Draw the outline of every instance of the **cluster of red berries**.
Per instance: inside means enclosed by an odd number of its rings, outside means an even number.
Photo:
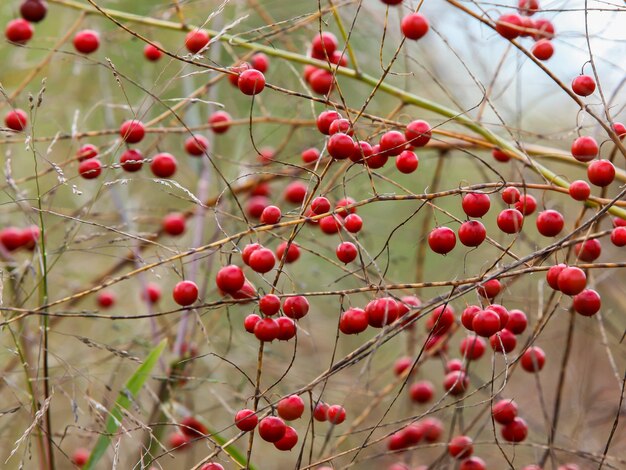
[[[22,229],[15,227],[6,227],[0,230],[0,243],[5,250],[12,252],[19,249],[34,250],[35,247],[40,237],[40,228],[36,225],[31,225]]]
[[[413,446],[417,445],[422,441],[429,443],[434,443],[440,440],[444,430],[443,423],[436,418],[429,417],[408,425],[397,431],[390,436],[387,441],[387,446],[388,450],[393,451],[403,450]]]
[[[494,421],[502,426],[501,431],[502,438],[509,442],[517,443],[522,442],[525,440],[528,434],[528,426],[524,419],[518,416],[518,406],[513,400],[507,399],[502,399],[492,405],[492,416]]]
[[[280,451],[290,451],[298,443],[298,432],[292,427],[287,425],[284,421],[294,421],[300,418],[304,414],[305,404],[301,397],[297,395],[291,395],[280,400],[276,406],[277,416],[267,416],[259,421],[257,414],[251,409],[242,409],[235,414],[235,424],[238,429],[245,432],[253,431],[257,426],[260,437],[264,440],[273,444]],[[328,405],[322,402],[318,402],[314,409],[313,418],[321,422],[327,421],[334,425],[339,425],[346,419],[345,409],[340,405]]]
[[[554,52],[554,47],[551,41],[555,35],[555,29],[552,23],[548,20],[544,18],[533,19],[531,16],[540,11],[539,0],[519,0],[518,5],[519,14],[505,14],[499,17],[496,23],[496,31],[504,38],[511,40],[521,37],[531,37],[536,41],[531,50],[533,56],[539,60],[545,61],[551,58]]]
[[[322,32],[313,38],[311,42],[310,53],[310,57],[332,64],[342,66],[347,66],[348,62],[346,54],[338,49],[338,41],[335,35],[329,32]],[[325,95],[331,92],[334,87],[335,79],[333,72],[307,64],[304,69],[304,78],[314,92],[318,94]]]

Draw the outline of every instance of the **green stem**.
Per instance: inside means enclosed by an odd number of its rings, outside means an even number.
[[[372,76],[349,68],[338,66],[300,54],[275,48],[243,39],[229,34],[221,34],[217,31],[204,28],[212,36],[218,36],[220,40],[235,46],[262,52],[270,56],[279,57],[296,63],[313,65],[362,82],[378,88],[386,93],[399,99],[403,102],[432,112],[454,121],[481,136],[486,140],[502,149],[507,151],[516,159],[525,163],[533,170],[542,176],[549,182],[564,188],[569,188],[569,183],[548,168],[536,162],[508,141],[499,136],[463,114],[384,82],[379,83],[379,79]],[[197,28],[192,25],[186,25],[169,21],[156,19],[115,10],[102,8],[102,11],[113,18],[126,21],[174,30],[185,31]],[[91,14],[101,13],[93,7],[81,4],[71,0],[49,0],[53,3],[84,11]],[[614,215],[626,219],[626,210],[616,207],[610,207],[609,212]],[[598,207],[595,203],[586,200],[585,205],[592,207]]]

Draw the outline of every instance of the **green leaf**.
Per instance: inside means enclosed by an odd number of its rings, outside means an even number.
[[[144,362],[129,379],[124,387],[119,393],[117,401],[110,411],[105,428],[105,434],[101,435],[96,444],[83,470],[93,470],[98,462],[106,452],[110,444],[110,436],[116,433],[122,421],[122,415],[121,408],[128,409],[131,403],[131,398],[134,400],[150,375],[152,370],[155,366],[167,343],[167,339],[163,339],[148,355]]]

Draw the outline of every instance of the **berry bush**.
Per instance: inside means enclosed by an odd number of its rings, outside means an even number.
[[[4,0],[0,5],[0,20],[5,26],[0,77],[0,143],[3,174],[0,221],[0,367],[0,457],[6,469],[342,469],[573,470],[626,468],[625,388],[626,148],[626,104],[623,35],[626,13],[621,1],[424,2],[415,0],[215,1]]]

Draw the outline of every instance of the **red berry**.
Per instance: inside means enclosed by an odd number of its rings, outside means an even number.
[[[326,57],[330,57],[336,50],[338,46],[338,42],[336,36],[329,32],[321,32],[312,39],[311,46],[311,53],[312,57],[322,60],[326,60]]]
[[[329,405],[323,402],[318,402],[320,403],[317,403],[314,409],[313,416],[316,421],[323,422],[327,421],[328,417],[327,413],[328,411]]]
[[[510,423],[517,417],[518,411],[518,407],[515,401],[508,399],[503,399],[493,404],[492,409],[492,415],[495,422],[505,425]]]
[[[259,248],[251,253],[248,259],[248,263],[251,268],[256,272],[261,273],[266,273],[272,270],[275,265],[275,258],[274,254],[270,249],[264,248]]]
[[[242,261],[247,265],[249,265],[249,260],[251,255],[254,251],[259,249],[263,247],[259,244],[257,243],[254,243],[246,245],[242,251]]]
[[[337,119],[341,119],[341,115],[337,111],[331,110],[326,110],[321,113],[318,117],[316,122],[318,130],[323,134],[330,135],[330,126],[333,121]]]
[[[265,342],[271,342],[278,337],[280,332],[280,328],[277,322],[273,318],[267,317],[261,319],[255,324],[254,329],[254,334],[256,338],[260,341]]]
[[[600,241],[597,239],[590,239],[575,245],[575,252],[577,257],[581,260],[587,262],[592,262],[596,260],[601,254],[602,248]]]
[[[177,432],[170,435],[168,441],[169,439],[169,444],[170,448],[177,451],[182,450],[187,447],[190,443],[190,438],[182,433]]]
[[[261,319],[262,318],[258,315],[254,314],[251,314],[246,316],[244,320],[244,326],[245,330],[249,333],[254,333],[254,329],[256,325]]]
[[[492,300],[500,293],[502,289],[502,285],[500,281],[496,279],[492,279],[482,284],[477,287],[477,291],[480,296],[484,298]]]
[[[463,210],[467,216],[471,217],[475,217],[479,218],[484,216],[489,211],[490,207],[490,199],[488,195],[481,192],[472,192],[465,195],[462,200],[462,206]]]
[[[260,298],[259,303],[259,309],[264,315],[271,316],[279,312],[281,303],[279,297],[273,294],[267,294]]]
[[[292,338],[296,336],[296,327],[295,323],[291,318],[285,317],[280,317],[276,319],[276,321],[279,327],[279,331],[276,339],[283,341],[287,341]]]
[[[418,13],[411,13],[406,16],[402,19],[401,26],[402,33],[409,39],[413,40],[417,40],[424,36],[428,32],[429,24],[426,18],[422,15]]]
[[[350,214],[344,219],[343,224],[344,222],[344,227],[348,232],[353,233],[358,233],[361,229],[363,224],[361,217],[356,214]]]
[[[204,155],[207,151],[209,147],[209,142],[207,138],[201,135],[192,135],[186,139],[184,146],[187,153],[193,156],[200,156]]]
[[[89,458],[90,454],[89,450],[82,448],[78,448],[73,452],[72,457],[72,463],[77,466],[79,467],[83,467],[87,462]]]
[[[515,335],[507,329],[504,329],[490,337],[490,344],[492,348],[495,352],[500,352],[509,353],[514,350],[517,342]]]
[[[182,281],[177,283],[173,291],[173,297],[176,303],[182,306],[187,306],[193,304],[197,300],[198,296],[198,288],[196,284],[192,281]]]
[[[153,157],[150,167],[152,172],[156,177],[163,178],[168,178],[174,175],[176,171],[177,167],[177,162],[176,158],[172,155],[168,153],[159,153]]]
[[[621,227],[621,226],[613,229],[610,237],[611,241],[614,245],[619,247],[626,246],[626,227]]]
[[[584,316],[593,316],[600,310],[601,306],[601,299],[598,293],[591,289],[585,289],[580,293],[573,297],[573,305],[576,312]]]
[[[337,133],[332,135],[329,139],[327,147],[328,152],[332,158],[339,159],[347,159],[354,153],[355,149],[355,145],[353,139],[349,135],[342,133]]]
[[[259,424],[259,434],[263,440],[274,443],[280,440],[285,434],[287,427],[282,419],[273,416],[269,416],[262,419]]]
[[[208,33],[204,30],[200,29],[195,29],[188,32],[185,39],[185,46],[190,53],[196,54],[201,50],[209,43],[210,37]]]
[[[196,418],[192,416],[188,416],[181,421],[179,426],[181,433],[185,435],[190,438],[196,438],[208,434],[207,428]]]
[[[486,464],[481,458],[477,457],[469,457],[461,462],[460,467],[459,465],[459,470],[486,470],[487,468]]]
[[[161,296],[161,291],[160,287],[156,284],[152,283],[148,283],[145,288],[145,289],[142,293],[142,298],[146,301],[152,304],[156,303],[160,300]]]
[[[4,120],[6,127],[12,130],[17,131],[21,131],[25,129],[28,123],[28,116],[26,112],[18,108],[15,108],[7,113]]]
[[[85,160],[80,163],[78,169],[79,173],[83,178],[88,179],[94,179],[98,177],[101,173],[102,166],[100,162],[97,158],[92,158],[94,159]]]
[[[534,25],[535,31],[532,37],[536,40],[539,40],[543,38],[550,39],[554,37],[555,33],[555,29],[553,25],[549,20],[543,18],[539,18],[535,20]]]
[[[501,429],[501,434],[504,439],[509,442],[521,442],[525,440],[527,436],[528,432],[528,427],[525,421],[521,417],[516,417],[513,421],[505,425]]]
[[[208,122],[212,131],[217,134],[221,134],[226,132],[230,127],[230,123],[232,119],[228,113],[224,111],[217,111],[210,115]]]
[[[14,227],[8,227],[0,230],[0,243],[9,251],[14,251],[22,246],[23,242],[22,234],[20,230]]]
[[[279,222],[282,216],[281,210],[276,206],[266,206],[261,214],[260,220],[264,224],[271,225]]]
[[[591,183],[597,186],[604,187],[610,185],[613,181],[615,177],[615,168],[612,162],[608,160],[600,159],[601,160],[596,160],[590,163],[587,169],[588,178]]]
[[[291,396],[284,398],[280,400],[277,406],[277,412],[281,418],[287,421],[292,421],[300,418],[304,411],[304,402],[300,396],[296,395],[291,395]]]
[[[329,212],[331,207],[330,201],[324,197],[316,197],[311,203],[311,209],[313,213],[317,215]]]
[[[515,187],[506,187],[501,194],[502,200],[507,204],[514,204],[519,201],[520,197],[520,193],[518,189]]]
[[[265,86],[266,81],[263,73],[257,70],[253,69],[249,69],[241,73],[238,80],[237,84],[240,91],[244,94],[249,96],[258,94],[262,92]]]
[[[288,297],[284,300],[283,305],[283,313],[288,317],[297,320],[302,318],[307,315],[310,307],[308,300],[303,296],[295,296],[291,297]]]
[[[579,201],[583,201],[589,198],[591,191],[589,184],[585,181],[581,180],[576,180],[570,184],[569,191],[570,196],[575,200]]]
[[[557,265],[551,266],[547,272],[546,279],[551,288],[555,290],[560,290],[558,283],[558,278],[561,273],[568,266],[562,263]]]
[[[213,462],[209,462],[202,465],[199,470],[224,470],[224,468],[221,464]]]
[[[432,443],[437,441],[440,439],[443,432],[443,425],[441,421],[435,418],[425,418],[421,423],[424,433],[424,439],[428,442]]]
[[[74,46],[77,51],[85,54],[89,54],[96,51],[98,49],[100,40],[99,35],[97,31],[87,29],[78,32],[74,37],[73,42]]]
[[[539,11],[539,0],[518,0],[518,9],[521,14],[530,16]]]
[[[285,434],[281,439],[274,443],[274,445],[278,450],[285,451],[291,450],[297,444],[298,440],[298,435],[296,431],[293,427],[286,426]]]
[[[478,306],[474,305],[469,305],[462,313],[461,318],[461,322],[465,328],[469,330],[469,331],[473,331],[473,320],[476,315],[482,309]]]
[[[498,215],[497,220],[497,224],[501,231],[508,234],[512,234],[520,232],[522,228],[523,224],[523,216],[521,212],[516,209],[505,209]]]
[[[539,60],[545,61],[550,59],[554,53],[554,47],[551,41],[545,38],[541,39],[534,44],[531,50],[533,56]]]
[[[318,149],[314,148],[311,148],[304,150],[301,155],[301,156],[303,163],[307,164],[315,162],[319,159],[320,155],[320,153]]]
[[[573,80],[571,87],[573,92],[578,95],[584,97],[591,95],[595,91],[596,85],[595,80],[591,77],[587,75],[580,75]]]
[[[288,242],[283,242],[276,248],[276,255],[278,260],[282,260],[285,256],[285,263],[292,263],[296,261],[300,256],[300,252],[299,245],[292,241],[287,250]]]
[[[473,452],[473,441],[470,437],[463,435],[459,435],[461,436],[456,436],[451,439],[448,445],[448,451],[451,456],[457,459],[463,459],[467,458],[471,456]]]
[[[441,305],[434,309],[428,319],[425,326],[427,331],[432,331],[435,336],[444,334],[451,328],[455,321],[455,316],[454,311],[450,305]]]
[[[12,42],[20,44],[24,44],[29,41],[33,37],[34,29],[30,23],[24,19],[20,18],[9,21],[5,30],[5,35],[8,40]]]
[[[138,171],[142,168],[143,164],[143,156],[139,150],[133,149],[127,149],[120,157],[120,164],[123,169],[128,172],[134,172]]]
[[[152,44],[146,44],[146,45],[143,52],[146,59],[153,62],[157,61],[161,58],[163,54],[159,48]]]
[[[523,28],[522,20],[519,15],[515,14],[507,14],[500,16],[496,24],[496,31],[503,37],[507,39],[514,39],[518,37],[522,32],[522,26]]]
[[[264,73],[268,70],[269,66],[269,59],[267,55],[261,52],[256,52],[251,58],[251,67],[263,73]]]
[[[376,328],[380,328],[386,325],[393,323],[398,317],[399,311],[397,302],[392,297],[385,297],[373,300],[368,303],[365,310],[368,316],[368,321],[369,325]]]
[[[552,210],[547,210],[538,214],[536,224],[539,233],[547,237],[553,237],[559,234],[562,230],[564,226],[564,218],[558,211]]]
[[[408,174],[412,173],[418,168],[419,160],[416,154],[411,151],[406,150],[396,157],[395,161],[396,167],[401,173]]]
[[[351,308],[342,313],[340,318],[339,327],[340,331],[345,334],[357,334],[366,330],[369,324],[369,317],[365,310],[358,308]]]
[[[410,386],[409,391],[410,396],[413,401],[417,403],[423,404],[431,401],[434,395],[434,388],[431,382],[424,380],[416,382]]]
[[[462,360],[460,359],[454,358],[456,359],[451,359],[446,362],[445,367],[445,372],[448,373],[455,370],[465,370],[465,368]]]
[[[523,354],[521,358],[521,365],[523,369],[529,372],[536,372],[541,371],[545,363],[545,355],[544,351],[540,347],[532,346],[527,349]]]
[[[380,147],[380,152],[385,156],[395,156],[400,155],[405,148],[407,143],[405,136],[401,132],[397,131],[388,131],[382,135],[379,143]]]
[[[110,291],[101,291],[97,297],[97,301],[99,306],[105,309],[112,307],[116,301],[116,297],[114,293]]]
[[[496,147],[495,146],[492,150],[492,155],[495,160],[504,163],[510,161],[511,157],[506,153],[500,149]]]
[[[233,86],[237,87],[240,74],[244,71],[253,67],[247,62],[243,62],[233,66],[230,70],[234,73],[228,75],[227,77],[229,81]]]
[[[123,140],[128,143],[138,143],[144,138],[145,134],[145,126],[141,121],[137,120],[126,120],[120,127],[119,133]]]
[[[426,145],[430,140],[432,135],[432,131],[430,126],[428,122],[421,120],[415,120],[410,123],[406,126],[405,133],[405,137],[408,144],[413,147],[422,147]]]
[[[484,353],[486,349],[485,342],[483,339],[477,336],[468,336],[461,341],[460,346],[460,353],[468,360],[476,360],[480,358]]]
[[[343,423],[346,417],[346,411],[342,406],[338,405],[333,405],[328,408],[327,412],[327,416],[328,420],[331,424],[337,425]]]
[[[528,322],[526,314],[522,311],[517,309],[509,310],[509,318],[506,324],[505,328],[509,331],[516,335],[522,334],[525,330],[527,326]]]
[[[486,309],[488,310],[483,310],[477,313],[474,318],[472,324],[473,330],[480,336],[489,337],[501,330],[501,322],[500,317],[494,310]]]
[[[401,376],[403,373],[411,368],[414,362],[412,358],[406,356],[400,358],[395,361],[393,369],[396,376]]]
[[[216,275],[216,286],[222,291],[231,294],[237,292],[243,287],[245,280],[244,274],[241,268],[235,265],[229,265],[221,268]]]
[[[588,162],[592,160],[597,156],[599,151],[599,147],[596,141],[593,137],[589,136],[583,136],[575,139],[572,144],[571,148],[571,152],[575,159],[581,162]]]
[[[535,211],[537,206],[535,198],[531,195],[527,194],[525,195],[521,195],[518,202],[515,204],[515,208],[525,216],[530,215]]]
[[[29,22],[34,23],[41,21],[44,19],[47,13],[47,4],[45,0],[25,0],[20,7],[20,14],[23,18]]]
[[[300,181],[294,181],[285,188],[284,197],[286,201],[295,204],[301,204],[304,200],[306,196],[307,190],[307,185]]]
[[[486,230],[484,226],[481,222],[475,220],[471,220],[463,223],[459,228],[458,233],[459,239],[463,245],[470,247],[476,247],[480,245],[485,240],[486,236]]]
[[[98,148],[94,145],[90,144],[85,144],[77,152],[76,156],[79,161],[88,160],[86,159],[94,158],[98,156],[99,152]]]
[[[254,196],[249,199],[246,204],[246,212],[249,217],[255,219],[260,219],[263,211],[266,207],[270,205],[270,202],[268,198],[263,196]]]
[[[338,221],[339,217],[334,215],[330,215],[319,219],[319,226],[322,231],[323,232],[330,235],[338,233],[341,227],[341,224],[339,220]]]
[[[351,123],[348,119],[340,118],[331,122],[329,129],[329,134],[332,135],[339,132],[347,134],[353,137],[354,131]]]
[[[580,268],[574,267],[565,267],[558,275],[557,281],[559,290],[568,295],[576,295],[583,291],[586,286],[586,275]]]
[[[456,236],[453,230],[447,227],[437,227],[431,231],[428,237],[428,242],[430,247],[435,253],[442,254],[447,254],[456,246]]]
[[[353,243],[349,242],[341,242],[336,249],[336,255],[339,260],[340,261],[347,264],[357,258],[358,254],[358,249]]]

